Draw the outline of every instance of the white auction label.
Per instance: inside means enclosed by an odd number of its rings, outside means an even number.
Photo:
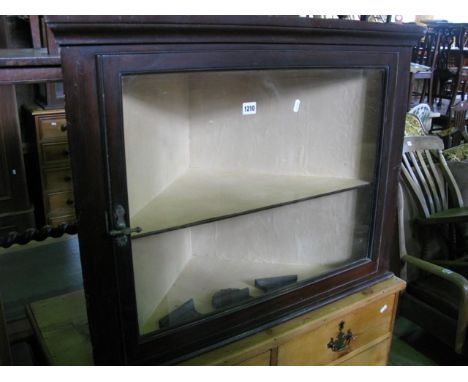
[[[242,114],[245,115],[249,115],[256,114],[256,110],[257,110],[256,106],[256,102],[246,102],[242,104]]]

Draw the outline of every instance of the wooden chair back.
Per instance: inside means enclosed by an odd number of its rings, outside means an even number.
[[[425,218],[429,218],[432,214],[443,211],[449,208],[449,194],[454,207],[463,207],[463,202],[461,193],[442,153],[444,147],[443,142],[440,138],[433,136],[422,136],[418,137],[405,137],[404,142],[402,164],[402,176],[405,183],[415,200],[417,201],[420,211]]]
[[[440,35],[437,31],[428,30],[420,40],[417,46],[413,48],[412,57],[412,63],[414,63],[428,68],[411,74],[410,75],[410,86],[409,103],[411,103],[412,89],[414,80],[423,80],[423,86],[422,88],[419,103],[423,102],[425,96],[427,91],[427,98],[428,102],[432,107],[433,99],[433,84],[434,74],[437,64],[437,59],[439,51]]]
[[[465,143],[468,143],[468,133],[466,128],[466,124],[468,109],[468,101],[463,101],[458,103],[454,106],[452,108],[453,115],[452,126],[459,132]],[[460,144],[460,142],[457,143]]]
[[[436,29],[440,35],[439,50],[437,60],[438,96],[439,98],[438,105],[441,106],[442,102],[442,98],[447,98],[450,100],[447,110],[447,115],[455,101],[462,82],[464,61],[464,48],[468,42],[468,28],[463,24],[452,24],[448,23],[445,25],[439,25]]]
[[[440,138],[431,136],[405,138],[403,153],[402,178],[398,188],[397,209],[400,256],[401,262],[400,276],[408,282],[405,296],[410,302],[402,305],[400,314],[415,322],[440,340],[453,347],[459,355],[467,350],[466,346],[468,322],[468,281],[466,277],[466,260],[459,259],[447,260],[444,255],[437,247],[441,227],[436,225],[421,226],[412,202],[416,202],[427,219],[431,214],[449,208],[448,194],[450,194],[456,207],[464,207],[460,191],[442,153],[443,144]],[[445,301],[450,300],[451,307],[455,307],[457,316],[453,317],[447,315]],[[415,231],[415,226],[424,229]],[[414,221],[419,223],[415,225],[409,224]],[[426,251],[432,248],[437,251]]]
[[[433,71],[437,63],[437,58],[439,50],[440,39],[440,35],[437,31],[428,30],[420,40],[417,46],[413,48],[412,57],[412,62],[430,67]]]

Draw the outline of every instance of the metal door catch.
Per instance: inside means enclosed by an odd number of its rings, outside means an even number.
[[[125,209],[122,205],[118,204],[114,207],[113,214],[113,223],[114,229],[109,231],[109,236],[116,238],[118,246],[125,246],[128,242],[128,235],[134,233],[138,233],[142,232],[142,228],[140,227],[131,228],[126,226],[125,217],[126,213]]]

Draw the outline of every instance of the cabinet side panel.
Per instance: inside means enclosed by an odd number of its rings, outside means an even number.
[[[181,230],[154,237],[145,237],[138,239],[132,241],[133,255],[133,263],[135,279],[135,288],[137,304],[138,317],[140,332],[144,333],[152,331],[157,328],[157,321],[151,318],[157,308],[167,312],[170,308],[166,306],[160,306],[169,289],[171,288],[190,259],[192,254],[191,247],[190,234],[190,230]]]
[[[128,188],[129,186],[129,209],[131,216],[135,215],[188,168],[189,160],[188,101],[187,80],[179,75],[165,76],[140,76],[123,76],[123,100],[124,130]]]

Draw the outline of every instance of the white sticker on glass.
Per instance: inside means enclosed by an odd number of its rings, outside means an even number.
[[[293,107],[293,111],[297,113],[299,110],[301,101],[298,99],[296,99]]]
[[[246,102],[242,104],[242,114],[245,115],[249,115],[256,114],[257,109],[256,106],[256,102]]]

